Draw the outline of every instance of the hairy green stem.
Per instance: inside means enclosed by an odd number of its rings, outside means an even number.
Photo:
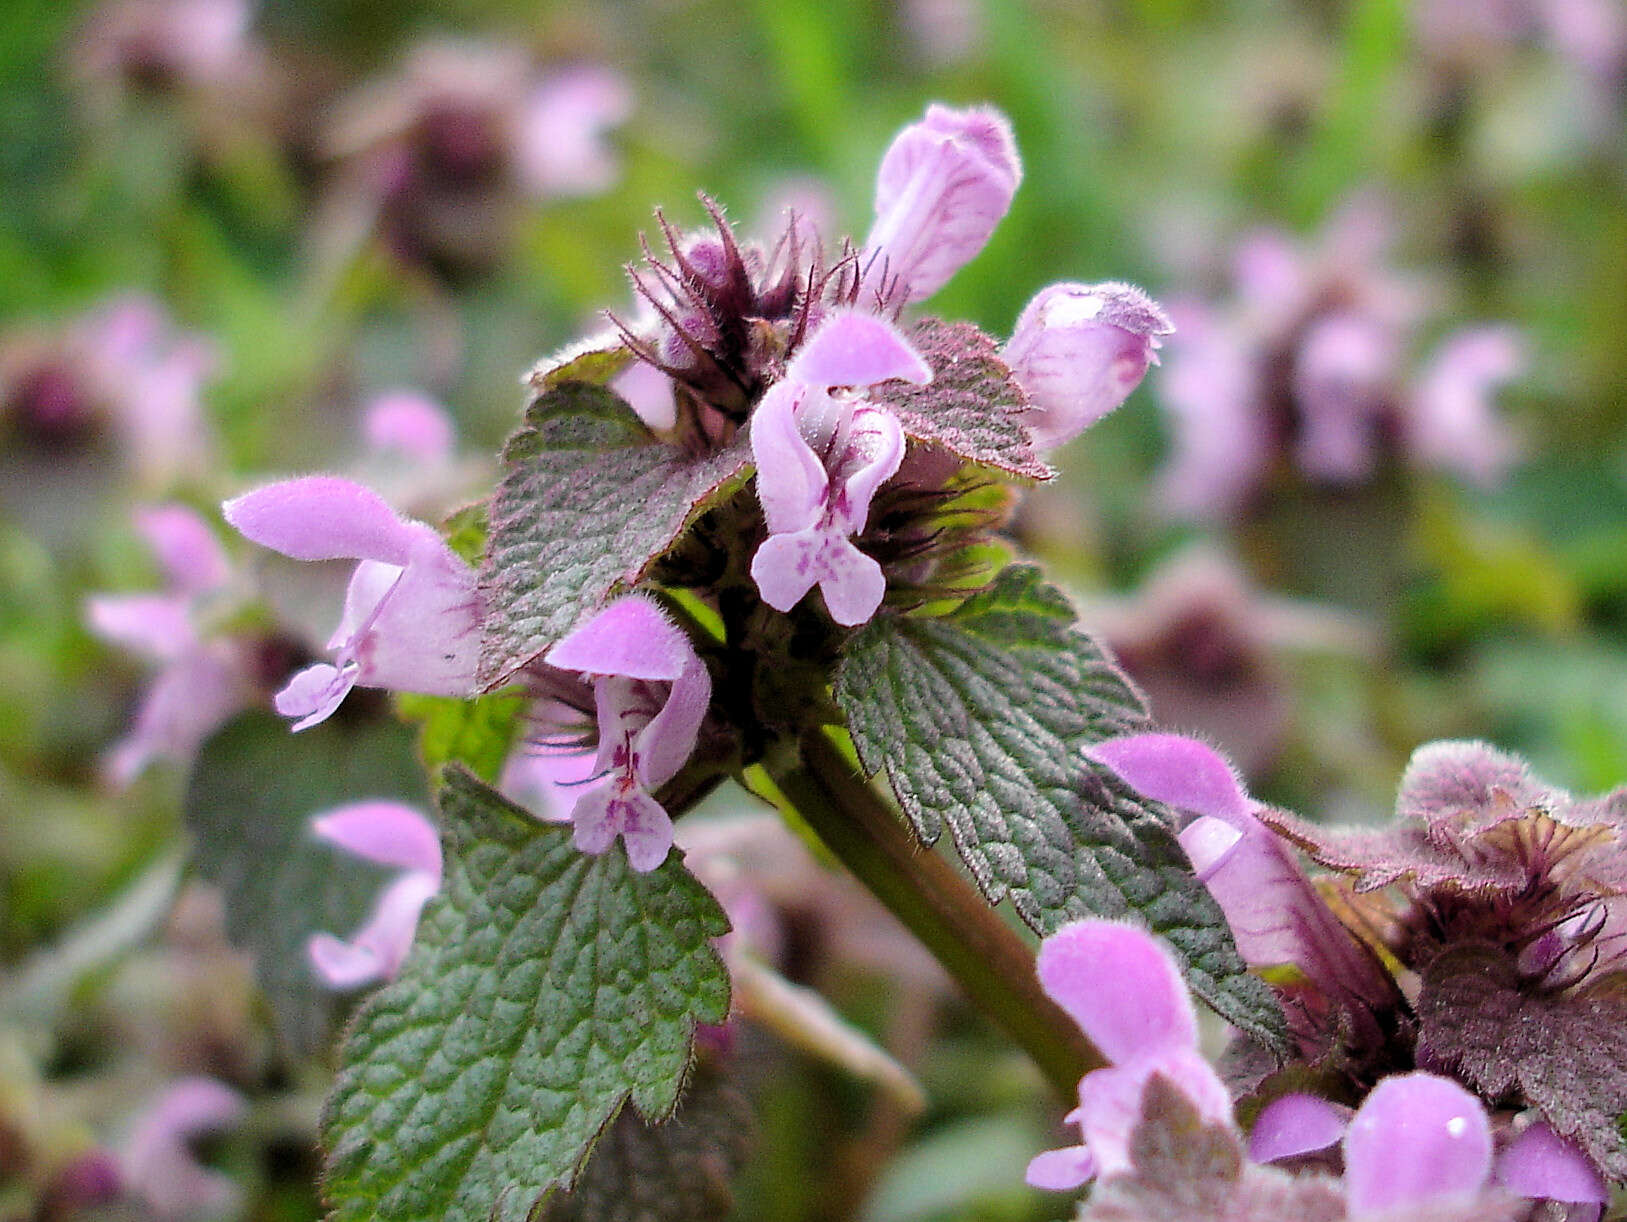
[[[1063,1097],[1073,1101],[1080,1076],[1106,1061],[1075,1024],[1041,989],[1034,971],[1034,952],[988,903],[969,880],[940,855],[923,847],[887,802],[865,780],[822,728],[801,737],[799,760],[771,762],[766,768],[783,795],[835,856],[927,947],[973,1002],[1022,1047]]]

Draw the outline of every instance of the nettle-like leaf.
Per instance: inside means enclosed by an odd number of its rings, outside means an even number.
[[[184,805],[185,820],[196,841],[194,860],[199,873],[223,891],[227,934],[233,944],[254,954],[256,974],[270,1001],[279,1036],[295,1050],[308,1053],[328,1037],[335,1004],[332,992],[313,976],[305,948],[311,934],[324,930],[346,938],[363,922],[387,873],[309,835],[309,817],[344,802],[388,797],[428,809],[428,791],[409,730],[386,716],[365,716],[350,707],[312,731],[292,735],[283,720],[258,710],[238,716],[204,745],[194,765]]]
[[[526,375],[525,384],[540,394],[569,382],[576,382],[602,386],[633,364],[636,358],[618,333],[611,331],[584,338],[540,360]]]
[[[1140,1116],[1130,1140],[1131,1172],[1104,1180],[1078,1215],[1078,1222],[1220,1222],[1340,1222],[1345,1216],[1343,1194],[1337,1182],[1320,1175],[1293,1176],[1278,1169],[1251,1164],[1245,1157],[1240,1134],[1228,1126],[1207,1123],[1176,1085],[1160,1074],[1150,1077],[1143,1093]]]
[[[1077,917],[1138,917],[1172,944],[1193,990],[1237,1027],[1280,1051],[1286,1043],[1284,1019],[1267,986],[1243,967],[1219,908],[1193,875],[1164,808],[1143,801],[1111,774],[1095,769],[1081,752],[1088,743],[1148,727],[1147,711],[1139,695],[1092,638],[1074,627],[1075,614],[1063,594],[1042,582],[1038,569],[1018,565],[1006,569],[990,588],[941,619],[880,615],[849,639],[834,686],[863,766],[872,774],[884,768],[901,806],[924,842],[935,843],[946,824],[963,859],[991,904],[1008,896],[1019,915],[1042,935]]]
[[[702,1069],[688,1088],[677,1113],[668,1121],[652,1124],[625,1109],[596,1146],[574,1190],[550,1200],[539,1222],[723,1222],[733,1207],[732,1181],[747,1157],[753,1141],[754,1119],[747,1097],[716,1072]]]
[[[972,324],[927,318],[918,323],[908,337],[933,370],[933,381],[921,386],[890,381],[871,389],[870,398],[889,407],[898,417],[907,437],[943,448],[961,458],[1024,480],[1043,481],[1054,477],[1054,471],[1035,454],[1028,433],[1015,414],[1028,407],[1028,399],[1009,368],[1000,357],[995,341]]]
[[[459,763],[484,781],[495,783],[514,746],[524,733],[528,698],[521,692],[505,690],[467,700],[410,693],[397,694],[395,701],[398,714],[405,721],[419,725],[419,751],[426,771],[435,776],[447,763]]]
[[[525,426],[510,439],[503,455],[507,472],[495,493],[490,514],[490,537],[480,583],[487,610],[481,682],[493,687],[555,642],[617,590],[634,585],[701,514],[741,486],[750,471],[750,452],[743,435],[718,452],[699,457],[657,441],[627,404],[605,388],[581,382],[564,382],[545,391],[530,408]]]
[[[449,1222],[522,1222],[553,1187],[570,1187],[592,1145],[628,1099],[651,1122],[671,1116],[688,1071],[695,1023],[723,1021],[728,1009],[728,976],[710,941],[729,927],[716,902],[674,855],[652,873],[634,873],[619,847],[590,858],[572,847],[570,826],[539,823],[461,769],[452,768],[440,791],[446,865],[442,893],[427,908],[401,977],[368,999],[352,1024],[322,1126],[329,1157],[324,1190],[335,1222],[432,1218]]]
[[[1627,993],[1611,982],[1574,994],[1529,994],[1521,990],[1515,964],[1505,952],[1488,945],[1471,945],[1443,952],[1425,971],[1418,1003],[1420,1063],[1437,1065],[1461,1077],[1485,1098],[1496,1101],[1516,1093],[1543,1114],[1555,1131],[1576,1141],[1608,1177],[1627,1181],[1627,1143],[1616,1122],[1627,1107]]]

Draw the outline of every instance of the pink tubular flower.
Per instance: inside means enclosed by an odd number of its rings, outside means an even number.
[[[107,758],[108,775],[115,785],[128,785],[153,759],[189,760],[203,740],[249,700],[253,685],[243,651],[231,640],[207,640],[198,623],[200,607],[229,584],[228,562],[212,532],[198,515],[183,505],[164,505],[136,510],[135,523],[166,576],[166,589],[156,594],[101,595],[88,598],[84,607],[89,628],[100,638],[150,658],[160,667],[137,709],[134,727]]]
[[[1558,1136],[1548,1124],[1539,1120],[1529,1125],[1499,1154],[1494,1173],[1497,1184],[1521,1197],[1560,1202],[1570,1207],[1566,1222],[1596,1222],[1610,1200],[1610,1192],[1594,1166],[1575,1144]]]
[[[1231,1124],[1231,1097],[1211,1066],[1197,1052],[1197,1023],[1186,988],[1170,955],[1156,939],[1135,927],[1096,919],[1067,924],[1042,942],[1036,966],[1043,989],[1073,1018],[1113,1065],[1087,1073],[1079,1084],[1080,1106],[1067,1117],[1080,1125],[1083,1144],[1043,1153],[1030,1162],[1026,1181],[1039,1188],[1070,1190],[1097,1176],[1110,1177],[1130,1170],[1130,1137],[1140,1117],[1143,1092],[1152,1075],[1160,1074],[1178,1087],[1207,1122]]]
[[[897,471],[906,449],[902,429],[890,412],[850,393],[831,394],[833,387],[864,387],[896,377],[923,384],[931,379],[930,368],[890,323],[871,315],[844,310],[830,315],[791,361],[784,379],[770,388],[751,419],[751,443],[758,470],[757,489],[770,533],[753,558],[751,572],[765,602],[779,611],[789,611],[817,584],[834,621],[850,627],[870,619],[885,595],[885,578],[879,564],[850,541],[866,527],[871,501],[879,487]]]
[[[517,176],[528,191],[536,197],[587,195],[609,190],[620,174],[620,164],[606,138],[608,131],[626,121],[633,108],[633,93],[625,78],[606,67],[585,64],[550,72],[531,88],[517,114],[513,154]]]
[[[1178,837],[1199,876],[1221,907],[1244,959],[1254,967],[1296,966],[1323,997],[1345,1010],[1360,1037],[1378,1038],[1372,1013],[1394,1005],[1395,985],[1368,951],[1353,938],[1316,893],[1286,845],[1255,814],[1257,809],[1224,759],[1201,741],[1172,734],[1142,734],[1110,739],[1087,748],[1087,757],[1109,768],[1144,796],[1175,808],[1189,819]]]
[[[1346,1204],[1351,1221],[1413,1218],[1424,1207],[1470,1206],[1483,1198],[1492,1167],[1492,1138],[1485,1110],[1477,1099],[1451,1080],[1417,1071],[1383,1080],[1372,1090],[1357,1111],[1344,1138]]]
[[[401,518],[372,490],[338,477],[314,476],[271,484],[223,504],[225,519],[250,540],[298,560],[358,559],[340,621],[328,645],[335,651],[334,664],[318,663],[298,673],[276,697],[277,711],[296,720],[294,731],[310,728],[329,717],[353,685],[449,696],[473,695],[479,642],[480,608],[474,571],[426,524]]]
[[[634,593],[616,600],[553,646],[543,660],[553,667],[590,676],[594,685],[599,737],[595,771],[598,781],[579,795],[571,812],[577,848],[588,854],[602,854],[620,835],[633,870],[652,871],[666,859],[674,837],[670,818],[651,793],[678,773],[693,750],[711,699],[711,679],[687,635],[670,621],[651,599]]]
[[[230,1211],[238,1199],[239,1189],[230,1178],[202,1167],[187,1145],[188,1139],[231,1126],[240,1119],[246,1107],[238,1093],[209,1077],[192,1077],[175,1081],[144,1110],[120,1152],[119,1160],[124,1192],[144,1202],[158,1219],[177,1219],[206,1213],[212,1216]]]
[[[442,861],[438,832],[420,812],[395,802],[378,800],[353,803],[311,818],[311,832],[360,858],[404,871],[380,895],[369,918],[347,943],[326,932],[312,935],[306,947],[314,969],[327,985],[340,990],[395,977],[409,952],[423,905],[440,889]]]
[[[1462,330],[1448,337],[1421,374],[1412,393],[1404,421],[1408,447],[1422,461],[1455,472],[1480,485],[1494,485],[1516,457],[1516,445],[1495,411],[1491,396],[1500,386],[1519,375],[1525,364],[1523,347],[1517,334],[1507,327],[1481,327]]]
[[[444,408],[422,393],[408,389],[396,389],[379,394],[370,401],[364,411],[363,434],[369,450],[380,455],[399,455],[417,464],[432,465],[445,462],[452,456],[455,440],[454,427]]]
[[[1061,445],[1120,405],[1140,383],[1161,344],[1160,338],[1174,328],[1158,304],[1137,288],[1117,281],[1094,285],[1058,283],[1041,290],[1024,309],[1003,354],[1033,406],[1022,416],[1040,449]]]
[[[1023,173],[1008,121],[993,108],[954,109],[933,103],[922,120],[903,129],[890,146],[879,167],[875,203],[876,218],[861,255],[864,278],[861,302],[885,313],[932,295],[981,250],[1009,207]]]

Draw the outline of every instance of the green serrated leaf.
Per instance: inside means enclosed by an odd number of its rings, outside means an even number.
[[[702,1071],[686,1090],[679,1112],[665,1123],[650,1124],[625,1109],[595,1148],[574,1190],[550,1201],[539,1222],[723,1222],[733,1207],[732,1181],[748,1154],[753,1138],[753,1111],[744,1095],[714,1071]]]
[[[324,1115],[323,1136],[329,1154],[325,1190],[334,1222],[431,1218],[453,1222],[522,1222],[550,1188],[571,1186],[589,1150],[628,1098],[647,1121],[671,1115],[688,1071],[694,1025],[724,1020],[729,1000],[728,975],[710,942],[729,928],[720,907],[674,856],[650,874],[633,873],[619,847],[591,858],[572,847],[570,827],[540,823],[459,768],[451,768],[440,792],[446,866],[442,892],[428,908],[402,975],[362,1006],[344,1043],[341,1070]]]
[[[1043,583],[1038,569],[1019,565],[1006,569],[990,588],[942,619],[880,616],[850,638],[836,676],[835,692],[864,767],[872,773],[885,769],[900,805],[924,841],[932,843],[947,824],[958,851],[991,904],[1008,896],[1019,915],[1042,935],[1081,916],[1138,917],[1175,948],[1192,989],[1234,1025],[1280,1050],[1287,1040],[1282,1015],[1267,986],[1245,970],[1218,906],[1192,874],[1163,808],[1142,800],[1113,776],[1092,767],[1081,751],[1085,745],[1149,725],[1141,697],[1093,639],[1073,626],[1074,611],[1062,593]]]
[[[911,331],[910,340],[933,369],[933,381],[921,386],[898,382],[883,383],[871,390],[871,398],[892,408],[909,438],[939,446],[966,460],[1029,482],[1052,479],[1054,471],[1035,454],[1027,431],[1015,417],[1029,402],[1008,366],[1001,360],[995,341],[972,324],[926,318]]]
[[[738,488],[750,470],[750,451],[743,434],[719,452],[699,457],[657,442],[626,404],[606,389],[569,382],[545,393],[529,412],[526,426],[510,440],[503,459],[509,468],[492,501],[490,540],[481,580],[487,611],[481,682],[493,687],[548,647],[617,590],[635,584],[702,513]]]
[[[428,809],[427,785],[409,729],[386,717],[358,717],[348,712],[300,735],[291,733],[283,720],[258,710],[240,715],[204,745],[194,766],[184,804],[185,822],[196,840],[195,865],[200,875],[222,888],[228,936],[234,945],[253,953],[256,973],[270,1000],[280,1037],[298,1052],[310,1052],[327,1040],[335,1005],[332,992],[312,976],[305,948],[310,935],[323,930],[347,937],[363,922],[387,873],[309,836],[309,816],[348,801],[388,797]]]
[[[435,776],[446,763],[460,763],[486,782],[494,783],[524,728],[524,715],[530,699],[518,691],[504,690],[470,700],[405,693],[398,694],[395,699],[397,714],[406,722],[419,725],[419,750],[428,773]]]
[[[526,384],[540,394],[566,383],[573,382],[602,386],[631,365],[636,358],[619,337],[613,333],[586,338],[542,359],[526,375]]]

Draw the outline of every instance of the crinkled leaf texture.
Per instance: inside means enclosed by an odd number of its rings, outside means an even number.
[[[324,1190],[334,1222],[431,1218],[448,1222],[522,1222],[547,1192],[573,1183],[588,1152],[628,1098],[646,1120],[663,1120],[672,1113],[689,1069],[695,1023],[722,1021],[728,1010],[728,975],[710,942],[729,927],[723,911],[674,855],[652,873],[634,873],[620,848],[587,857],[572,847],[570,827],[539,823],[461,769],[452,768],[440,789],[446,861],[442,893],[427,909],[402,975],[362,1006],[344,1043],[340,1073],[324,1114],[323,1135],[329,1154]]]
[[[1616,1121],[1627,1108],[1627,994],[1618,978],[1577,994],[1536,995],[1523,992],[1509,955],[1490,945],[1457,947],[1442,954],[1425,970],[1418,1005],[1420,1062],[1456,1074],[1487,1099],[1495,1101],[1516,1093],[1541,1112],[1555,1131],[1576,1141],[1608,1178],[1627,1181],[1627,1143]]]
[[[625,1109],[598,1143],[574,1190],[551,1199],[539,1222],[722,1222],[733,1209],[732,1181],[751,1149],[754,1120],[747,1097],[716,1073],[702,1069],[687,1090],[678,1113],[664,1123],[651,1124]]]
[[[1079,1222],[1248,1222],[1340,1222],[1345,1216],[1344,1197],[1337,1182],[1319,1175],[1295,1176],[1274,1168],[1253,1165],[1245,1159],[1240,1135],[1229,1127],[1207,1124],[1177,1087],[1159,1074],[1149,1080],[1143,1094],[1141,1116],[1131,1139],[1132,1171],[1100,1183],[1078,1216]]]
[[[565,382],[544,392],[529,408],[526,424],[509,441],[503,454],[506,471],[492,502],[488,548],[480,585],[487,612],[480,678],[484,687],[494,687],[566,634],[614,593],[635,584],[701,514],[741,485],[750,472],[750,451],[743,434],[719,451],[699,458],[657,441],[628,405],[608,389],[582,382]]]
[[[935,843],[946,823],[958,850],[991,904],[1009,896],[1018,914],[1042,935],[1083,916],[1138,917],[1173,946],[1191,987],[1231,1023],[1280,1052],[1287,1046],[1283,1015],[1265,984],[1245,970],[1218,906],[1193,875],[1164,808],[1140,799],[1112,775],[1094,768],[1081,752],[1085,745],[1148,726],[1142,699],[1095,641],[1074,626],[1075,612],[1061,593],[1043,583],[1036,567],[1017,565],[1006,569],[988,589],[942,619],[881,615],[850,638],[838,670],[835,691],[863,765],[872,774],[884,768],[900,804],[924,842]]]
[[[279,1037],[294,1050],[310,1053],[329,1039],[336,998],[312,973],[305,946],[311,934],[325,930],[347,935],[363,922],[389,873],[312,837],[309,816],[349,801],[387,797],[428,809],[427,787],[413,748],[413,733],[392,719],[349,711],[312,732],[291,736],[284,720],[259,710],[238,716],[205,744],[194,765],[185,801],[185,821],[196,842],[194,861],[199,874],[223,890],[227,934],[234,945],[253,953],[257,977],[268,996]]]
[[[908,338],[932,368],[934,378],[924,385],[896,382],[883,383],[871,389],[869,398],[890,408],[898,417],[907,437],[941,447],[961,458],[1023,480],[1040,481],[1051,479],[1055,472],[1035,454],[1028,431],[1017,416],[1031,405],[1012,372],[1000,357],[995,342],[973,324],[926,318],[916,325]]]

